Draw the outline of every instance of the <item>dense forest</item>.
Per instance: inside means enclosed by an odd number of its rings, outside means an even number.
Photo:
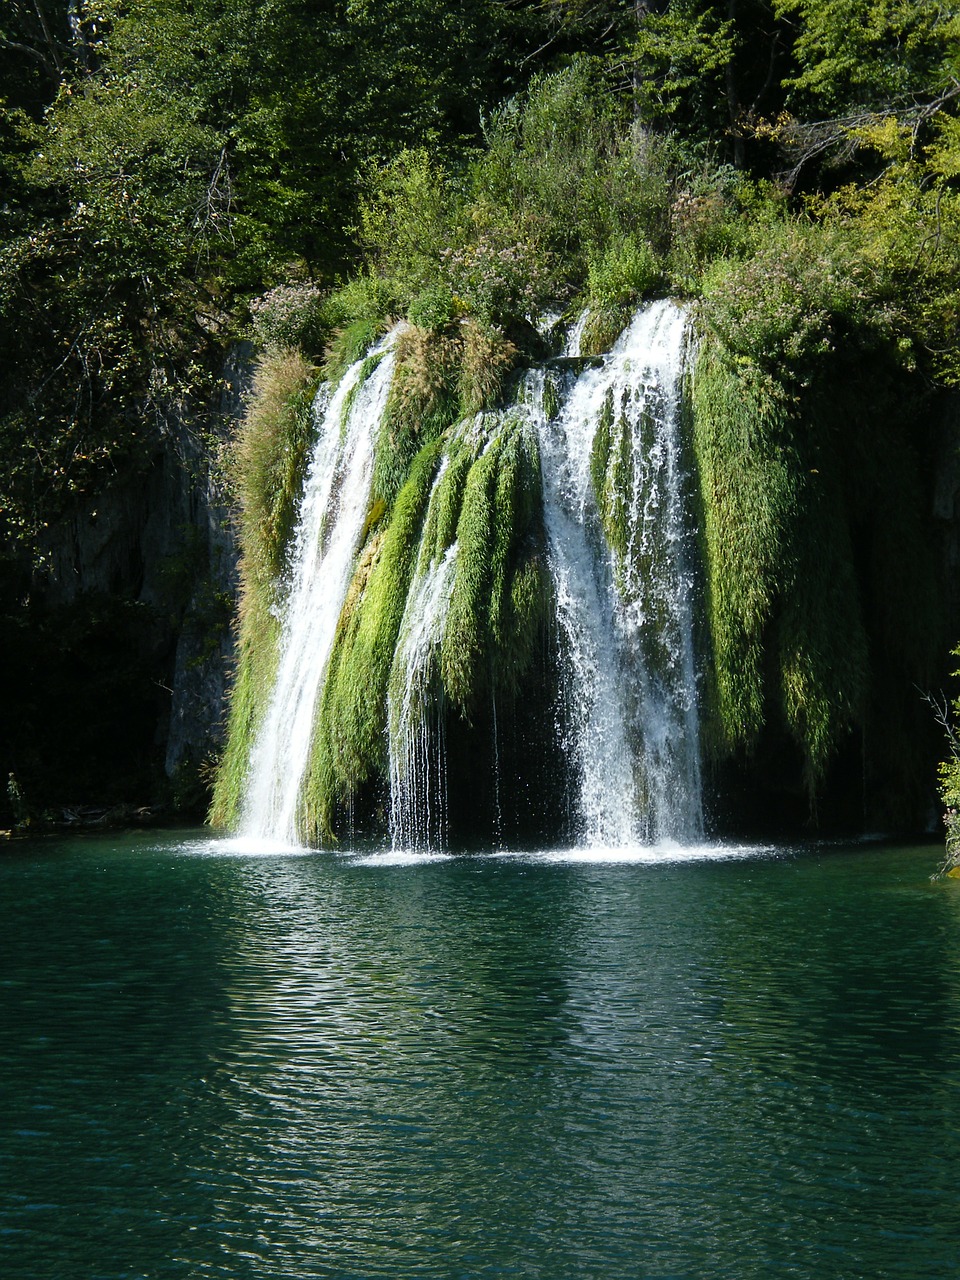
[[[214,707],[241,592],[235,722],[258,672],[295,511],[312,395],[321,376],[334,379],[400,316],[410,319],[389,445],[378,454],[374,516],[390,537],[431,444],[461,416],[497,401],[513,370],[541,354],[537,316],[589,310],[585,351],[604,351],[643,298],[688,299],[701,336],[692,396],[705,585],[707,754],[734,827],[788,822],[917,829],[930,822],[950,708],[940,693],[960,631],[960,414],[960,14],[930,0],[464,0],[348,0],[308,5],[299,0],[9,0],[0,19],[0,588],[2,825],[39,821],[72,806],[149,805],[190,814],[205,808],[222,743],[216,721],[183,729],[172,752],[177,687]],[[330,763],[318,829],[349,789],[350,766]],[[940,777],[949,833],[960,793],[960,750]],[[235,811],[238,764],[227,757],[217,789],[220,816]],[[470,708],[470,677],[451,670],[449,691]],[[489,617],[474,620],[480,647],[498,644]],[[230,749],[242,756],[250,741],[234,724]],[[245,549],[237,587],[232,526]]]

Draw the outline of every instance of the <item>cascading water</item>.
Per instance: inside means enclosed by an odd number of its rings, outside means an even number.
[[[451,449],[475,461],[499,441],[504,416],[495,412],[464,420],[452,433],[431,488],[414,577],[408,593],[392,668],[388,698],[388,743],[390,778],[390,833],[394,849],[439,849],[445,844],[446,812],[446,767],[443,736],[443,718],[437,706],[436,665],[447,621],[458,565],[458,543],[455,539],[444,551],[433,547],[437,499],[447,476]]]
[[[241,836],[298,843],[297,816],[299,793],[311,752],[315,707],[334,642],[337,622],[346,596],[367,511],[376,437],[394,373],[392,334],[365,359],[351,366],[329,400],[322,391],[317,401],[318,435],[307,473],[292,562],[290,586],[283,609],[278,667],[271,699],[252,750],[241,827]],[[380,362],[369,372],[373,358]]]
[[[702,830],[690,540],[683,499],[681,388],[688,329],[685,314],[671,302],[658,302],[641,309],[608,355],[575,376],[564,362],[527,373],[515,405],[462,422],[449,436],[426,503],[392,660],[385,711],[390,791],[390,831],[394,849],[442,847],[447,830],[442,651],[461,652],[447,634],[464,553],[448,519],[437,514],[473,466],[493,478],[521,438],[535,476],[539,456],[547,555],[556,608],[563,710],[560,743],[569,765],[573,838],[596,847],[700,839]],[[394,371],[393,342],[391,338],[353,367],[318,413],[318,437],[307,474],[283,619],[275,686],[251,755],[241,835],[296,844],[300,795],[313,746],[315,714],[354,571],[369,504],[374,455]],[[500,768],[496,680],[491,685],[495,767]],[[584,328],[579,323],[571,333],[567,355],[573,356]],[[501,778],[492,789],[499,823]]]
[[[455,541],[437,559],[421,552],[417,571],[408,594],[392,669],[388,705],[390,784],[390,832],[394,848],[422,849],[444,844],[445,807],[442,723],[432,732],[430,712],[434,666],[442,637],[456,569],[457,545]],[[431,490],[431,502],[446,474],[448,458],[443,458]]]
[[[691,840],[703,834],[693,622],[693,587],[688,550],[690,534],[684,510],[680,436],[682,375],[688,325],[682,310],[666,300],[640,310],[600,367],[587,369],[574,383],[555,418],[540,424],[545,516],[558,619],[567,664],[565,744],[579,787],[580,838],[594,845],[621,845],[665,839]],[[582,325],[571,335],[578,343]]]
[[[394,847],[421,849],[443,845],[446,809],[442,733],[442,723],[431,724],[430,705],[433,666],[443,633],[456,567],[457,546],[455,542],[438,561],[432,562],[419,575],[408,596],[394,668],[399,674],[397,691],[390,690],[388,709],[391,802],[390,831]]]

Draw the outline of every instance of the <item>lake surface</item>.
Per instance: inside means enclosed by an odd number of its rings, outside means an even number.
[[[960,882],[931,882],[939,849],[870,847],[540,856],[480,855],[427,859],[328,853],[254,855],[196,833],[140,833],[14,843],[0,851],[0,1268],[4,1280],[118,1280],[480,1277],[567,1278],[940,1277],[960,1275]]]

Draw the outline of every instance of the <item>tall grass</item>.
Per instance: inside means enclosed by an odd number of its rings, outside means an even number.
[[[288,555],[297,517],[307,456],[313,433],[312,405],[318,377],[316,368],[295,349],[269,349],[257,365],[247,409],[227,459],[227,473],[237,512],[241,581],[237,618],[238,644],[224,755],[216,779],[209,819],[216,826],[234,826],[239,817],[251,745],[266,704],[275,675],[279,626],[275,615],[288,565]]]

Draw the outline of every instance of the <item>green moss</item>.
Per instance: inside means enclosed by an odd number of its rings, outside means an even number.
[[[515,689],[530,653],[528,645],[517,653],[518,640],[527,636],[536,610],[533,597],[542,580],[534,570],[531,552],[540,534],[540,473],[536,444],[521,420],[515,418],[501,424],[471,467],[465,483],[457,531],[458,555],[454,584],[440,652],[440,668],[445,693],[455,707],[467,717],[488,688]],[[517,574],[527,575],[518,584]]]
[[[248,596],[242,609],[234,683],[232,687],[225,749],[217,771],[208,821],[215,827],[234,828],[240,819],[251,748],[266,706],[276,672],[279,627],[275,617],[263,608],[262,597]]]
[[[481,681],[485,682],[488,632],[488,615],[492,574],[491,558],[494,523],[495,490],[500,439],[495,437],[470,469],[466,481],[457,528],[458,555],[454,586],[441,648],[441,670],[444,688],[454,705],[466,714],[474,701]]]
[[[507,696],[508,702],[522,694],[527,680],[536,663],[543,659],[545,632],[554,616],[553,586],[542,538],[539,529],[522,550],[510,586],[510,630],[502,650],[506,659],[497,672],[497,689]]]
[[[903,442],[907,423],[884,393],[878,366],[857,407],[824,368],[814,387],[799,399],[780,392],[769,378],[751,377],[750,366],[730,360],[715,339],[704,340],[693,386],[695,437],[701,491],[709,627],[713,645],[712,712],[713,742],[724,750],[754,743],[765,721],[776,717],[800,746],[811,799],[843,737],[866,720],[869,703],[884,693],[879,721],[890,719],[899,683],[922,679],[923,655],[937,629],[929,549],[923,546],[919,497],[915,506],[892,500],[894,493],[916,485],[916,462]],[[891,662],[890,641],[901,646],[900,660]],[[878,507],[876,498],[886,490],[891,507]],[[891,641],[897,624],[901,629],[901,641]],[[903,649],[903,632],[915,639]],[[892,613],[899,624],[883,622]]]
[[[784,583],[776,640],[783,712],[788,728],[803,748],[808,789],[813,794],[842,735],[862,719],[869,677],[869,651],[850,537],[842,501],[829,474],[807,468],[799,493],[799,510],[791,531],[792,573]]]
[[[272,590],[272,585],[282,574],[296,521],[308,453],[314,430],[312,407],[317,385],[317,370],[296,351],[267,352],[256,367],[251,398],[228,460],[229,479],[239,506],[239,538],[244,558],[248,588]]]
[[[383,360],[385,353],[381,351],[365,356],[355,381],[344,398],[340,414],[341,438],[345,432],[350,415],[358,396],[365,383]]]
[[[609,351],[634,314],[635,307],[625,302],[609,301],[591,308],[581,336],[580,348],[582,356],[599,356]]]
[[[705,338],[699,354],[692,386],[694,431],[703,518],[702,539],[707,584],[706,601],[713,662],[712,703],[706,737],[719,752],[754,744],[765,721],[764,650],[786,552],[787,530],[796,508],[799,462],[790,444],[783,408],[738,377],[716,342]]]
[[[238,533],[241,550],[238,654],[223,757],[217,773],[209,819],[216,826],[232,826],[238,821],[252,742],[270,694],[276,668],[278,625],[275,615],[278,585],[286,569],[289,549],[297,517],[308,450],[313,432],[312,406],[317,370],[294,351],[268,352],[256,370],[252,395],[229,461],[229,476],[239,505]]]
[[[591,450],[590,469],[595,498],[603,532],[615,559],[619,587],[623,596],[627,594],[630,568],[626,563],[632,531],[630,525],[635,476],[633,430],[624,412],[615,413],[612,393],[608,393],[603,406]],[[635,568],[642,573],[645,566],[639,565]]]
[[[387,513],[387,503],[380,497],[371,497],[360,538],[360,546],[366,546],[371,534],[378,528]]]
[[[561,407],[561,398],[558,380],[554,374],[548,372],[544,378],[542,392],[542,409],[548,420],[554,420],[559,414]]]
[[[611,389],[605,396],[599,420],[596,427],[591,448],[590,465],[590,473],[594,497],[602,518],[606,500],[607,478],[613,434],[613,395]]]
[[[337,384],[349,368],[369,350],[387,330],[387,322],[382,316],[365,316],[348,322],[336,333],[326,352],[323,371],[325,379],[333,385]]]
[[[465,424],[453,434],[447,447],[445,458],[446,464],[430,503],[425,524],[421,555],[421,566],[437,560],[455,540],[467,479],[480,447],[479,439]]]
[[[390,670],[417,552],[424,512],[440,452],[440,442],[432,442],[419,452],[381,533],[376,534],[361,559],[338,625],[338,630],[318,710],[312,758],[302,803],[301,826],[309,840],[329,841],[333,836],[338,808],[348,803],[361,786],[385,768],[386,728],[386,700]]]
[[[518,422],[507,431],[500,453],[494,505],[494,534],[491,558],[492,579],[490,613],[491,638],[501,664],[498,670],[497,683],[513,660],[512,643],[515,628],[513,586],[522,539],[529,538],[541,514],[540,465],[536,439]]]

